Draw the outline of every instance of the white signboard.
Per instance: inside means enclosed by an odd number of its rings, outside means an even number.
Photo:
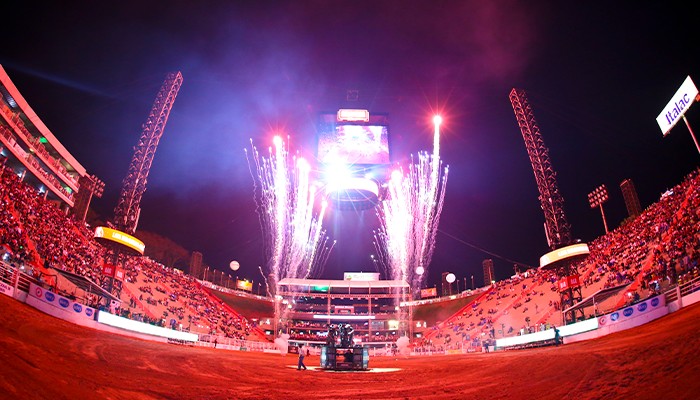
[[[671,100],[666,106],[656,119],[659,126],[664,136],[670,131],[681,118],[693,102],[698,94],[698,90],[689,76],[688,76]]]
[[[373,273],[353,272],[344,272],[344,280],[349,281],[378,281],[380,273]]]
[[[2,293],[8,296],[12,297],[14,294],[14,287],[4,282],[0,281],[0,293]]]

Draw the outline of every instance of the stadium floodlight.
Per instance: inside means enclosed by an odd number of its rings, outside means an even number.
[[[602,217],[606,234],[609,232],[607,223],[606,218],[604,213],[603,204],[608,201],[609,198],[607,189],[605,185],[603,184],[588,194],[589,204],[591,208],[599,207],[601,212]]]

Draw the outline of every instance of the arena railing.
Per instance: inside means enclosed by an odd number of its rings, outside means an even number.
[[[30,283],[34,283],[40,285],[39,281],[30,275],[23,271],[24,266],[16,267],[4,261],[0,261],[0,281],[4,282],[4,283],[13,287],[16,285],[16,290],[24,292],[29,292]],[[15,281],[16,278],[15,273],[19,273],[18,281]]]
[[[199,335],[199,340],[196,344],[196,346],[203,347],[207,347],[220,349],[247,351],[258,351],[262,352],[269,351],[278,351],[277,345],[271,342],[255,341],[224,337],[216,335],[202,334],[204,335]]]
[[[668,290],[664,293],[666,300],[666,304],[669,304],[678,300],[690,294],[700,290],[700,275],[691,280],[678,285]]]

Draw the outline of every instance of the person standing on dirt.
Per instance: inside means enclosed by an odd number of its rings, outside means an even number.
[[[307,368],[304,364],[304,358],[305,356],[303,348],[303,344],[300,343],[298,346],[298,370],[302,369],[307,370]]]

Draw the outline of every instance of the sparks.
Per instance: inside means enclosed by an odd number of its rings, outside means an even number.
[[[251,140],[252,156],[245,151],[254,184],[254,195],[265,244],[266,264],[275,284],[285,278],[307,278],[318,269],[322,269],[328,258],[331,248],[326,246],[328,239],[322,226],[322,222],[327,206],[324,200],[320,206],[320,212],[314,217],[317,197],[317,191],[310,177],[311,169],[309,163],[302,157],[290,157],[282,139],[277,135],[273,141],[274,148],[270,148],[268,157],[261,157]]]
[[[380,222],[380,230],[374,234],[374,242],[381,264],[386,267],[391,279],[408,281],[414,293],[419,291],[434,250],[436,234],[443,205],[448,174],[448,166],[443,169],[439,153],[439,142],[441,118],[437,115],[433,120],[435,127],[432,155],[425,152],[419,153],[416,162],[412,157],[405,177],[401,169],[393,171],[389,181],[387,197],[383,201],[377,211]]]

